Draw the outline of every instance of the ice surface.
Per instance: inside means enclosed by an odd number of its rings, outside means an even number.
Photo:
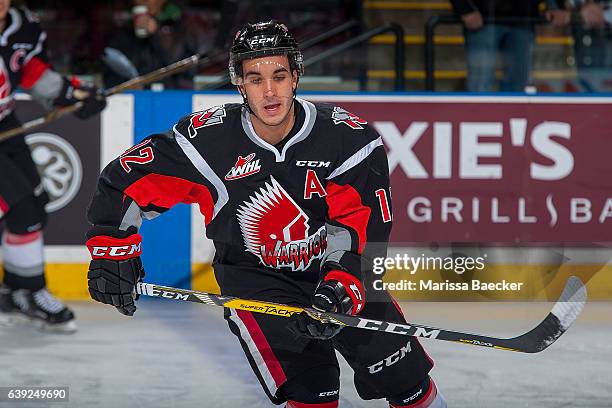
[[[234,336],[229,333],[220,308],[161,300],[141,300],[135,319],[122,316],[112,308],[92,303],[72,303],[77,315],[80,330],[74,335],[43,334],[28,328],[0,329],[0,386],[70,386],[70,402],[66,404],[47,404],[51,407],[180,407],[272,407],[252,373]],[[550,348],[539,354],[521,354],[426,339],[420,341],[437,363],[432,374],[451,407],[553,407],[568,406],[601,408],[610,406],[612,399],[612,347],[611,302],[590,302],[572,327]],[[552,306],[548,303],[421,303],[401,304],[410,321],[446,328],[511,338],[529,329],[546,315]],[[341,358],[341,407],[388,407],[384,401],[361,402],[352,384],[352,371]],[[0,402],[1,407],[27,407],[21,403],[12,405]]]

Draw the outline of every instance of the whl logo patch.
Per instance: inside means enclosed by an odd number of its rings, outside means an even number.
[[[197,134],[197,130],[204,127],[215,125],[223,123],[223,118],[226,117],[226,112],[224,106],[216,106],[204,111],[201,111],[193,113],[190,118],[190,122],[188,128],[188,133],[190,138],[194,138]]]
[[[348,126],[353,129],[363,129],[363,125],[368,123],[366,120],[362,119],[356,115],[349,112],[339,107],[334,107],[332,115],[332,119],[335,125],[342,123]]]
[[[247,251],[257,256],[264,266],[277,269],[284,267],[289,268],[293,271],[302,271],[307,269],[315,259],[321,259],[327,247],[326,230],[324,224],[315,232],[309,235],[309,218],[278,182],[271,176],[271,182],[265,182],[265,186],[254,192],[249,199],[242,204],[237,211],[239,222],[245,245]]]
[[[230,170],[224,177],[228,181],[246,177],[259,172],[261,170],[261,166],[258,159],[254,161],[255,153],[251,153],[245,157],[239,155],[234,166]]]

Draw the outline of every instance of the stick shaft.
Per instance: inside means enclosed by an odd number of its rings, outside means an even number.
[[[178,61],[154,71],[134,78],[106,90],[104,95],[109,96],[153,82],[183,71],[198,63],[210,59],[206,58],[200,62],[201,56],[196,54],[179,61]]]
[[[201,60],[200,56],[196,54],[149,73],[133,78],[125,82],[108,89],[104,92],[105,96],[109,96],[120,93],[127,90],[136,88],[183,71],[198,63],[210,60],[209,56]],[[83,102],[78,102],[72,105],[58,108],[40,117],[23,123],[19,127],[0,132],[0,142],[20,134],[24,132],[51,122],[78,110],[83,106]]]
[[[314,319],[324,322],[362,329],[448,341],[502,350],[531,353],[542,351],[563,334],[579,314],[586,301],[586,292],[582,283],[576,278],[570,278],[562,295],[552,312],[537,326],[530,331],[514,338],[507,339],[466,333],[411,323],[402,324],[369,319],[361,317],[328,312],[320,312],[310,308],[305,308],[255,300],[250,300],[158,285],[146,283],[138,283],[136,287],[136,293],[147,296],[213,305],[283,317],[290,317],[294,314],[304,312]],[[563,309],[562,317],[553,313]],[[558,306],[564,304],[562,308]]]

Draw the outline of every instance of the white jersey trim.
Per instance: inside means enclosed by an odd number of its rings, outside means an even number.
[[[272,374],[268,368],[263,357],[260,352],[254,340],[251,336],[246,326],[234,309],[229,309],[230,313],[229,319],[236,324],[240,331],[240,336],[246,344],[253,359],[271,395],[275,395],[278,388]]]
[[[136,202],[132,201],[129,206],[122,219],[119,229],[123,231],[127,231],[132,226],[139,230],[141,226],[142,222],[142,213],[140,208]]]
[[[351,250],[352,240],[350,233],[346,228],[326,223],[325,225],[328,235],[327,237],[328,241],[328,246],[324,256],[321,260],[321,265],[322,265],[329,261],[332,262],[339,263],[343,255]]]
[[[351,169],[359,164],[369,156],[378,146],[384,145],[380,136],[378,138],[372,141],[366,145],[356,152],[346,160],[338,167],[327,176],[326,179],[329,180],[342,174]]]
[[[11,23],[9,27],[7,27],[0,37],[0,46],[6,46],[8,43],[8,38],[13,34],[19,30],[22,24],[22,20],[20,15],[18,11],[14,8],[10,8],[8,11],[11,17]]]
[[[177,131],[176,126],[173,128],[176,140],[179,145],[187,157],[198,171],[215,187],[217,194],[217,199],[215,204],[212,218],[214,218],[229,200],[229,195],[227,190],[221,179],[217,176],[209,165],[192,144],[179,132]]]
[[[44,31],[40,33],[38,41],[34,49],[29,53],[28,53],[24,59],[23,65],[27,64],[33,57],[37,55],[41,52],[43,48],[43,44],[47,37],[46,33]]]
[[[256,144],[261,147],[272,152],[275,156],[276,162],[284,162],[287,150],[292,146],[308,137],[316,121],[316,108],[314,104],[299,98],[295,98],[296,101],[301,104],[305,112],[305,117],[303,125],[300,129],[284,146],[281,152],[275,147],[264,140],[256,133],[250,119],[250,115],[247,109],[243,108],[241,118],[243,129],[248,137]]]

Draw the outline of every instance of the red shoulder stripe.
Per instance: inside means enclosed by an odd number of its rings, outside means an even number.
[[[141,207],[145,207],[151,204],[164,208],[170,208],[179,203],[199,203],[200,211],[204,216],[206,225],[212,220],[214,205],[212,196],[206,186],[176,177],[157,174],[148,174],[137,180],[125,189],[124,193],[130,197]]]
[[[325,197],[328,207],[328,215],[330,220],[338,222],[353,229],[357,233],[358,239],[358,254],[362,253],[367,240],[367,234],[366,232],[371,213],[371,209],[363,204],[360,194],[356,189],[347,184],[341,186],[332,182],[328,182],[326,189],[328,194]]]
[[[41,59],[37,57],[32,57],[22,68],[22,75],[20,83],[21,87],[27,90],[33,87],[34,85],[46,71],[50,68],[50,64],[46,63]]]

